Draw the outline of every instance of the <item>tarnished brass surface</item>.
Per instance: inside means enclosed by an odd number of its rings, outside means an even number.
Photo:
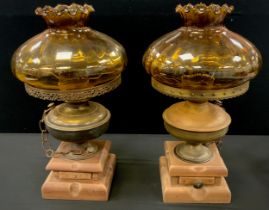
[[[37,88],[29,85],[25,83],[25,89],[27,93],[31,96],[45,100],[58,101],[72,102],[89,100],[91,98],[102,95],[115,89],[120,85],[121,81],[121,76],[118,76],[113,80],[101,85],[90,87],[85,89],[77,90],[60,91],[58,90],[49,90]]]
[[[196,163],[203,163],[209,161],[212,157],[213,155],[211,150],[207,147],[201,144],[194,144],[194,145],[186,143],[184,143],[176,146],[174,151],[177,156],[182,159],[186,161],[188,161]]]
[[[56,158],[64,158],[72,160],[82,160],[90,158],[94,156],[99,150],[98,146],[94,143],[89,141],[82,144],[77,144],[75,143],[71,144],[70,149],[69,151],[65,152],[55,152],[53,157]]]
[[[185,101],[174,104],[165,110],[163,114],[164,124],[165,127],[168,132],[169,133],[179,139],[187,142],[179,145],[175,148],[175,152],[178,157],[184,160],[196,163],[201,163],[206,162],[210,160],[212,156],[211,150],[202,144],[219,141],[219,139],[227,133],[230,122],[231,124],[231,119],[228,113],[221,107],[217,105],[207,102],[202,102],[200,103],[196,102]]]
[[[236,97],[241,95],[248,91],[249,87],[249,82],[247,82],[239,86],[233,88],[214,90],[194,90],[177,88],[163,84],[158,81],[152,77],[151,80],[152,87],[161,93],[168,96],[176,98],[180,98],[188,100],[199,100],[201,101],[212,100],[227,99]]]
[[[91,102],[73,103],[65,103],[61,104],[50,110],[48,114],[44,116],[44,122],[49,133],[57,139],[64,141],[82,142],[88,140],[99,137],[101,135],[107,130],[109,124],[110,116],[110,112],[105,107],[98,103],[89,101]]]
[[[212,132],[219,131],[228,127],[231,122],[231,119],[228,113],[221,107],[217,105],[207,102],[202,103],[198,103],[187,101],[182,101],[184,102],[179,102],[172,105],[164,111],[163,116],[165,123],[177,129],[188,131],[199,132],[205,132],[207,133]]]
[[[211,132],[198,132],[188,131],[176,128],[164,122],[165,129],[166,129],[168,133],[175,137],[180,139],[186,141],[193,143],[199,143],[197,142],[203,143],[215,141],[217,141],[222,137],[228,132],[228,127],[225,128],[217,131]]]

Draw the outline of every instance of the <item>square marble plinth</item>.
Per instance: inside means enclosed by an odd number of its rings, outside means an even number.
[[[104,169],[104,167],[108,157],[111,145],[111,142],[107,140],[93,140],[90,142],[97,144],[99,149],[99,150],[93,157],[83,160],[72,160],[64,158],[52,158],[49,162],[46,167],[46,170],[52,171],[56,171],[85,172],[102,172]],[[68,147],[70,143],[66,142],[61,142],[61,143],[56,151],[57,152],[64,152]]]
[[[171,176],[194,176],[221,177],[225,177],[228,175],[228,171],[226,166],[218,151],[216,144],[210,144],[209,147],[212,152],[213,152],[213,156],[212,159],[205,163],[198,163],[200,164],[195,163],[187,162],[177,157],[174,151],[176,146],[181,143],[184,143],[180,141],[165,141],[165,156],[167,160],[167,165],[170,177]]]
[[[214,184],[210,184],[206,185],[198,189],[188,184],[180,184],[178,177],[170,176],[166,157],[162,156],[160,159],[160,170],[163,200],[166,203],[231,203],[231,193],[227,184],[224,178],[220,177],[215,180]]]
[[[97,174],[98,179],[93,179],[91,175],[81,175],[84,173],[77,173],[71,172],[70,176],[68,176],[68,172],[64,172],[64,178],[59,178],[59,173],[51,171],[41,188],[42,197],[45,199],[53,199],[76,200],[85,200],[100,201],[104,201],[108,200],[110,188],[115,168],[116,160],[116,156],[113,154],[109,154],[109,155],[104,168],[104,171],[100,173],[92,173],[95,175]],[[74,174],[76,177],[74,178]]]

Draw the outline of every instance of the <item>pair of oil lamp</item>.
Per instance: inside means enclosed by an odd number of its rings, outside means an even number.
[[[100,200],[107,200],[117,157],[109,152],[111,144],[108,140],[95,140],[104,133],[108,127],[111,114],[107,108],[89,99],[114,90],[121,82],[121,74],[127,63],[127,59],[124,48],[115,40],[104,34],[86,26],[89,15],[95,10],[89,5],[70,4],[53,7],[47,6],[35,9],[36,14],[43,17],[48,26],[46,30],[27,41],[18,48],[12,57],[12,69],[15,76],[25,84],[25,88],[28,94],[41,99],[65,102],[56,106],[52,102],[44,112],[40,124],[42,143],[46,156],[51,158],[46,168],[50,173],[42,187],[42,197],[49,199]],[[182,18],[185,25],[163,36],[150,45],[143,57],[143,63],[146,70],[150,75],[153,88],[166,95],[184,100],[173,105],[164,111],[163,116],[165,129],[172,135],[176,137],[181,141],[165,141],[165,156],[160,158],[160,169],[163,197],[164,202],[193,203],[229,203],[231,199],[231,193],[224,178],[228,172],[215,144],[227,133],[231,119],[228,113],[218,104],[209,102],[236,97],[246,92],[249,87],[249,81],[256,76],[261,66],[261,57],[259,52],[252,43],[241,36],[225,28],[222,23],[226,15],[232,12],[233,6],[200,3],[195,5],[177,5],[176,10]],[[61,141],[58,149],[54,152],[49,143],[48,134]]]

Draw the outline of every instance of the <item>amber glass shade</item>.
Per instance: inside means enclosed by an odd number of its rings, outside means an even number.
[[[58,5],[55,7],[46,6],[43,8],[36,8],[36,14],[44,18],[48,26],[48,29],[30,39],[20,46],[13,55],[12,64],[12,70],[16,77],[21,81],[32,87],[39,89],[62,91],[85,89],[98,86],[109,82],[120,76],[126,64],[127,60],[124,48],[118,42],[106,35],[90,28],[85,25],[90,13],[95,10],[89,5],[82,5],[72,4],[70,5]]]
[[[153,86],[163,93],[179,98],[196,99],[196,90],[200,97],[207,99],[222,99],[237,96],[247,91],[248,87],[248,81],[256,76],[261,66],[261,57],[259,52],[253,44],[241,36],[229,30],[222,25],[225,16],[233,10],[233,6],[221,5],[223,6],[213,4],[207,5],[201,3],[194,5],[189,4],[184,6],[178,5],[176,9],[183,19],[184,25],[178,29],[163,36],[151,44],[147,50],[143,58],[143,63],[147,71],[152,77]]]

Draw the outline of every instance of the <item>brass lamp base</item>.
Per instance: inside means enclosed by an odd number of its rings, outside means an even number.
[[[71,142],[78,143],[82,143],[89,140],[94,139],[102,135],[108,128],[109,122],[111,115],[108,109],[107,109],[102,105],[98,103],[90,101],[83,102],[63,103],[56,106],[51,106],[49,110],[44,114],[43,119],[46,128],[50,134],[58,140]]]
[[[183,142],[175,141],[165,141],[165,156],[160,157],[160,171],[162,188],[163,200],[166,203],[231,203],[231,193],[227,184],[224,178],[228,175],[227,169],[221,157],[215,144],[211,144],[209,148],[212,153],[212,158],[208,162],[201,164],[187,162],[178,158],[174,151],[177,146],[184,144]]]
[[[90,158],[82,160],[69,160],[71,159],[52,157],[45,169],[50,171],[48,176],[41,189],[43,199],[53,199],[76,200],[83,200],[104,201],[108,200],[110,188],[115,168],[116,161],[116,157],[114,154],[110,154],[109,151],[111,146],[111,142],[109,141],[94,140],[89,142],[94,142],[94,144],[98,146],[99,150],[95,155]],[[68,142],[62,142],[58,148],[56,152],[59,153],[65,152],[69,147],[72,143]]]
[[[166,109],[163,114],[164,124],[167,131],[172,135],[183,141],[165,141],[165,156],[160,158],[160,170],[162,186],[163,201],[167,203],[229,203],[231,200],[231,193],[227,184],[224,178],[228,173],[227,169],[222,159],[214,142],[216,142],[225,135],[228,129],[231,119],[228,113],[220,106],[204,101],[184,101],[175,104]]]
[[[65,103],[55,106],[52,103],[44,113],[40,125],[42,136],[42,143],[46,155],[51,158],[46,168],[50,173],[43,185],[41,190],[43,199],[87,200],[93,200],[104,201],[108,200],[110,188],[114,172],[116,161],[116,156],[109,153],[111,145],[110,141],[102,141],[92,140],[103,134],[106,130],[108,126],[110,118],[110,111],[100,104],[95,102],[82,101],[80,102],[73,102]],[[48,132],[57,139],[62,141],[56,151],[52,150],[48,141]]]
[[[209,161],[212,157],[213,155],[211,150],[207,147],[201,144],[196,144],[196,145],[184,143],[182,144],[178,144],[175,148],[175,154],[180,158],[186,161],[188,161],[198,163],[203,163]]]
[[[227,133],[229,124],[231,123],[231,119],[228,113],[224,109],[217,105],[207,102],[198,102],[185,101],[174,104],[165,110],[163,114],[164,124],[167,131],[172,135],[182,140],[186,141],[186,143],[180,145],[175,148],[175,152],[177,156],[184,160],[190,161],[196,163],[202,163],[210,160],[212,153],[207,147],[203,145],[208,143],[217,141],[221,138]]]

